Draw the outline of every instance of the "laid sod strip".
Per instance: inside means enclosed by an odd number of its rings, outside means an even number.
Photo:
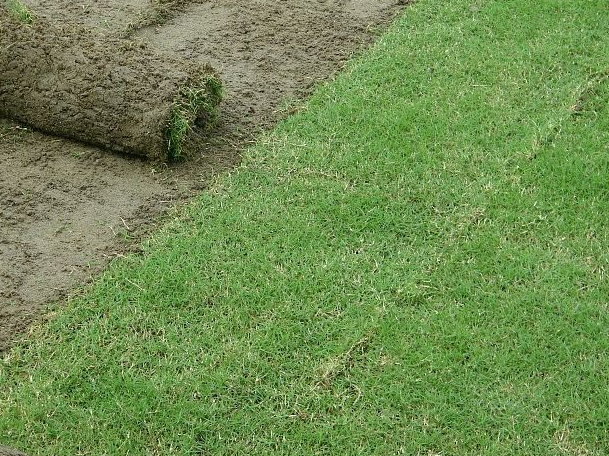
[[[609,27],[606,2],[586,0],[509,1],[420,0],[371,51],[319,91],[299,114],[287,120],[245,154],[243,166],[221,179],[144,247],[144,254],[117,261],[83,297],[71,301],[30,334],[28,343],[6,355],[0,369],[0,440],[35,455],[314,455],[609,455],[609,228],[608,224],[609,114],[597,98],[582,116],[573,116],[573,108],[597,75],[609,69]]]
[[[222,96],[221,84],[210,67],[180,60],[156,53],[142,43],[112,38],[93,37],[84,29],[56,26],[41,18],[26,26],[8,10],[0,7],[0,110],[0,116],[15,120],[51,134],[74,139],[120,152],[140,155],[162,160],[179,158],[189,154],[185,145],[195,123],[209,127],[215,118],[215,113]],[[179,115],[180,125],[175,121]]]

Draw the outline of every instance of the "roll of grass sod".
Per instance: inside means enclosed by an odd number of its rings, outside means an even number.
[[[52,24],[44,18],[33,16],[15,0],[0,3],[0,116],[21,122],[46,133],[70,138],[116,151],[165,160],[177,159],[188,155],[188,139],[195,124],[204,128],[213,125],[222,92],[221,83],[211,67],[181,60],[158,54],[143,43],[115,38],[94,36],[85,29]]]

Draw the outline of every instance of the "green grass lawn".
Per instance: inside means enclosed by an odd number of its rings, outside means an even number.
[[[0,440],[36,455],[374,455],[609,455],[609,3],[605,0],[418,0],[378,43],[328,86],[321,87],[300,113],[288,119],[245,154],[243,166],[223,177],[143,247],[146,253],[118,261],[81,298],[73,300],[0,364]]]

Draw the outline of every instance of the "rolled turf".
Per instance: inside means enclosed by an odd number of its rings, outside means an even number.
[[[204,127],[212,125],[222,92],[221,83],[211,67],[158,54],[143,43],[116,38],[94,36],[85,29],[52,24],[44,18],[37,17],[30,21],[23,21],[4,4],[0,5],[0,116],[15,120],[47,133],[70,138],[116,151],[165,160],[178,158],[188,154],[185,145],[195,123]]]

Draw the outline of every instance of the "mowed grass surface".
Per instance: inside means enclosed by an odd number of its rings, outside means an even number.
[[[302,112],[288,119],[246,154],[243,167],[220,179],[177,219],[145,246],[145,254],[117,261],[82,298],[76,299],[5,358],[0,369],[0,439],[37,455],[222,455],[237,454],[604,455],[609,453],[609,123],[607,71],[609,67],[609,4],[603,0],[419,0],[374,48],[333,82],[319,90]]]

